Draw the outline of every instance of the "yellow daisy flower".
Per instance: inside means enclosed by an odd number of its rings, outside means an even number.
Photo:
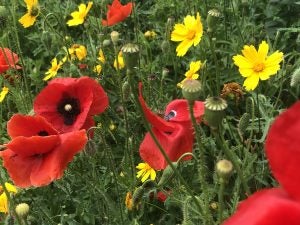
[[[144,37],[150,40],[155,38],[157,36],[156,32],[152,30],[149,30],[144,33]]]
[[[0,93],[0,103],[3,102],[3,101],[8,93],[9,92],[9,88],[5,87],[3,87],[1,92]]]
[[[67,23],[68,26],[76,26],[84,23],[85,18],[87,15],[93,4],[93,2],[88,2],[87,6],[84,4],[80,4],[78,7],[79,10],[71,13],[72,19],[68,20]]]
[[[46,75],[48,75],[44,77],[43,80],[46,81],[56,76],[58,71],[61,67],[63,64],[63,62],[61,61],[58,63],[56,58],[54,58],[51,62],[51,68],[44,74]]]
[[[186,78],[176,85],[181,88],[182,88],[183,84],[186,80],[191,79],[195,80],[198,79],[199,75],[199,74],[196,73],[200,70],[202,64],[200,60],[198,61],[192,61],[190,64],[189,69],[185,74],[185,76]]]
[[[93,71],[99,75],[100,74],[102,70],[102,66],[100,65],[96,65],[93,70]]]
[[[8,213],[9,208],[8,205],[8,199],[6,193],[4,191],[2,186],[0,186],[0,212],[7,213]],[[7,190],[9,193],[13,193],[13,194],[17,193],[17,190],[15,186],[9,183],[5,182],[5,186]]]
[[[184,23],[182,24],[175,24],[174,29],[171,34],[171,40],[177,42],[182,42],[176,47],[177,56],[184,56],[188,50],[192,45],[197,46],[199,43],[203,34],[203,26],[200,19],[200,15],[198,12],[196,18],[194,16],[188,15],[184,18]]]
[[[269,56],[267,56],[269,48],[269,45],[265,41],[261,41],[263,42],[259,45],[258,52],[253,45],[245,45],[242,51],[242,55],[237,55],[233,56],[233,60],[235,65],[239,66],[239,71],[242,76],[246,78],[243,85],[249,91],[254,90],[257,86],[260,80],[266,80],[270,78],[270,76],[275,75],[280,68],[279,64],[283,59],[283,53],[278,51],[275,52]]]
[[[101,48],[99,51],[99,57],[97,58],[100,62],[104,64],[106,60],[105,59],[104,53],[103,52]]]
[[[150,166],[148,163],[139,163],[138,166],[135,167],[141,171],[138,171],[137,174],[137,178],[140,178],[141,176],[141,181],[144,182],[150,177],[151,180],[155,180],[156,176],[156,171],[151,167]]]
[[[27,9],[27,13],[20,18],[19,21],[23,26],[25,28],[27,28],[33,25],[36,20],[37,16],[38,16],[40,11],[38,3],[38,0],[24,0],[24,1],[26,4]]]
[[[76,58],[80,61],[84,59],[87,55],[87,51],[85,46],[77,44],[75,44],[70,48],[69,47],[68,51],[71,56],[71,58],[72,60]]]
[[[119,68],[119,70],[124,68],[125,66],[124,57],[123,59],[122,51],[120,51],[118,55],[117,59],[114,60],[114,67],[117,71]],[[118,59],[118,64],[117,62]]]

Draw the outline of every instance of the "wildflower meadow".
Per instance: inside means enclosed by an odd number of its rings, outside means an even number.
[[[300,100],[300,0],[110,0],[0,0],[0,224],[7,225],[235,225],[300,225]]]

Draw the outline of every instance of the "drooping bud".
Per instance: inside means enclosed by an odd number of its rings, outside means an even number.
[[[204,118],[207,123],[213,130],[217,130],[219,125],[220,125],[225,115],[225,110],[227,107],[227,101],[220,97],[210,97],[205,100],[205,109]]]
[[[300,67],[298,67],[293,73],[291,77],[291,81],[290,84],[292,87],[296,87],[295,86],[300,84]]]
[[[143,187],[144,186],[141,186],[137,188],[134,192],[132,197],[132,201],[133,207],[137,207],[140,203],[143,197],[145,191]]]
[[[183,82],[182,91],[183,97],[189,101],[189,102],[193,102],[198,99],[201,93],[202,87],[200,81],[191,79],[188,79]]]
[[[207,22],[208,32],[212,32],[215,31],[217,24],[218,26],[218,21],[221,15],[221,13],[216,9],[212,9],[208,11],[207,20],[206,20]]]
[[[138,65],[139,55],[139,49],[138,45],[131,43],[127,43],[129,44],[124,45],[121,50],[123,54],[125,64],[127,68],[127,69],[131,70]]]
[[[220,160],[219,160],[216,165],[216,172],[220,179],[222,179],[226,182],[232,174],[233,170],[233,165],[231,161],[224,159]]]
[[[250,118],[251,117],[249,113],[247,113],[247,112],[243,114],[239,121],[238,126],[238,130],[241,135],[244,134],[248,126],[249,126]]]
[[[169,182],[173,177],[174,176],[174,172],[171,166],[169,164],[164,170],[160,180],[158,184],[158,186],[162,186]],[[178,162],[174,162],[172,163],[175,168],[177,168],[178,164]]]

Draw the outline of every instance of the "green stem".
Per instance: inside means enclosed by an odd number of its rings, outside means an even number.
[[[224,195],[225,183],[224,179],[220,178],[220,184],[218,194],[218,224],[221,224],[223,220],[223,216],[224,204]]]
[[[219,96],[220,94],[220,73],[218,63],[218,61],[215,49],[215,45],[213,39],[211,35],[208,35],[208,38],[211,52],[213,57],[215,69],[216,71],[216,93],[214,93],[215,96]]]
[[[142,107],[139,103],[137,92],[138,91],[134,91],[136,88],[135,83],[136,83],[133,78],[134,73],[133,72],[133,71],[128,69],[127,71],[128,73],[127,74],[129,78],[129,82],[133,91],[134,97],[138,108],[142,115],[142,119],[144,123],[144,125],[147,131],[148,132],[166,161],[170,166],[172,169],[174,173],[185,187],[187,191],[190,195],[197,206],[200,212],[202,211],[202,208],[199,202],[196,198],[193,192],[187,183],[175,167],[165,151],[160,144],[149,125],[144,113]]]
[[[243,173],[241,169],[237,160],[237,156],[230,150],[223,136],[223,135],[220,134],[220,132],[216,133],[214,131],[215,138],[216,136],[217,141],[222,148],[223,146],[224,152],[226,156],[232,163],[240,179],[244,190],[246,195],[248,196],[250,194],[250,190],[245,179],[243,175]]]

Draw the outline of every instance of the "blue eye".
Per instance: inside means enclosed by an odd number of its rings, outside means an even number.
[[[164,116],[164,119],[167,121],[171,120],[170,119],[175,117],[177,113],[176,111],[172,110],[168,113],[168,114]]]

